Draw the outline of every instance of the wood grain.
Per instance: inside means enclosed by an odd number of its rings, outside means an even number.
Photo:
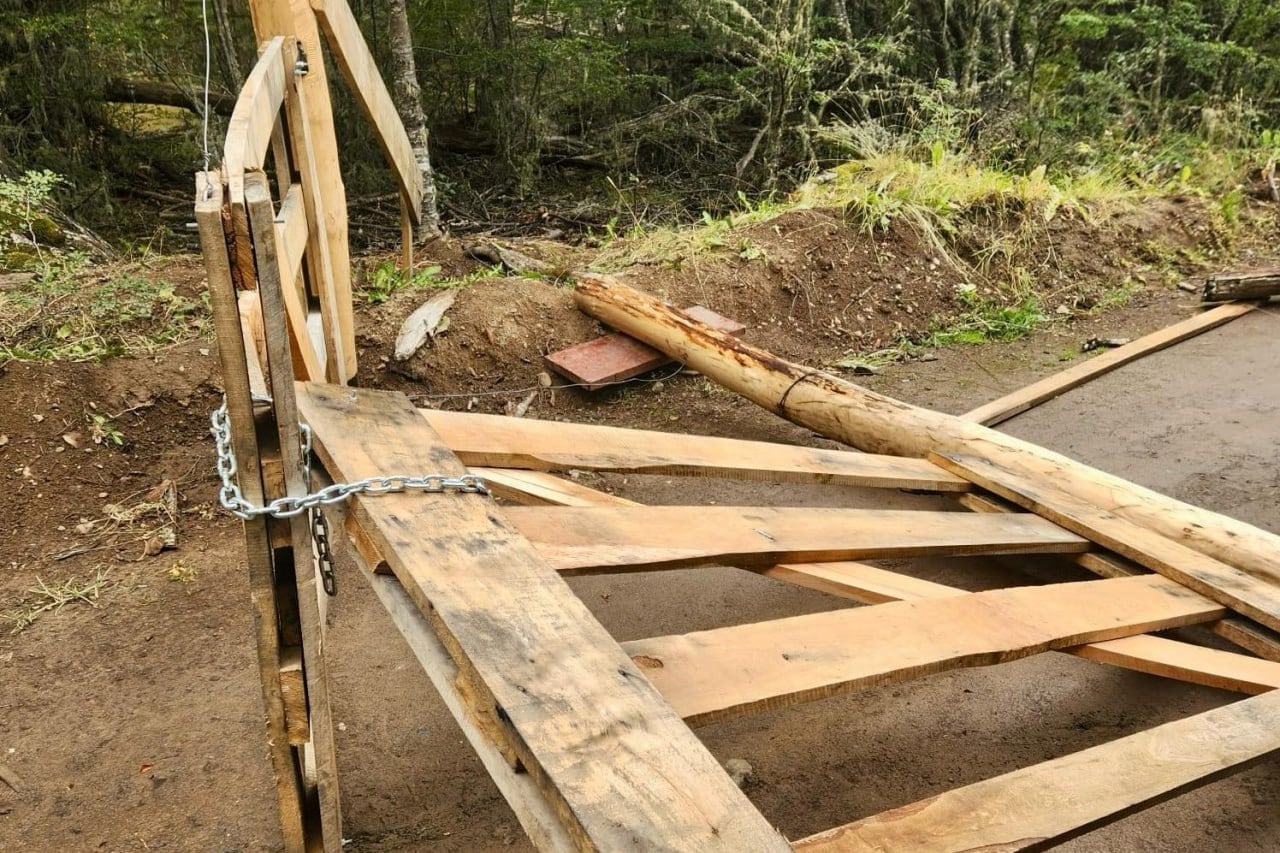
[[[957,668],[997,664],[1046,651],[1212,620],[1225,613],[1220,606],[1158,575],[1018,588],[903,601],[624,643],[624,647],[667,700],[691,725],[711,722],[860,689],[891,684]]]
[[[206,274],[227,407],[232,430],[231,442],[238,461],[236,480],[245,499],[259,506],[265,499],[251,394],[248,355],[253,346],[242,337],[239,309],[231,272],[232,262],[222,209],[228,203],[221,174],[213,171],[196,175],[195,214]],[[304,850],[305,836],[302,813],[304,794],[296,771],[288,739],[280,676],[282,653],[277,625],[275,584],[266,520],[258,518],[243,523],[247,573],[259,676],[265,709],[265,731],[284,846],[288,853]]]
[[[485,497],[450,493],[434,495],[391,494],[357,499],[351,510],[444,644],[472,694],[468,706],[507,753],[517,758],[550,800],[575,843],[586,849],[786,850],[785,844],[562,580]],[[402,394],[308,384],[300,389],[299,403],[327,468],[336,479],[350,480],[391,471],[421,471],[424,465],[453,476],[466,470]]]
[[[1280,572],[1262,578],[1244,572],[1061,491],[1042,479],[1033,479],[983,458],[971,455],[935,454],[930,457],[940,465],[1015,503],[1089,539],[1149,569],[1172,579],[1272,629],[1280,628]],[[1280,560],[1279,553],[1272,560]]]
[[[625,473],[687,475],[782,482],[818,483],[949,492],[971,489],[968,482],[922,460],[713,437],[467,413],[421,410],[423,416],[465,464],[500,468],[524,468],[549,471],[588,470]]]
[[[1073,754],[967,786],[800,840],[793,846],[807,853],[865,852],[928,853],[1041,850],[1241,770],[1280,751],[1280,691],[1274,691]]]
[[[779,562],[812,562],[933,555],[1075,553],[1091,547],[1086,540],[1034,515],[975,515],[947,512],[818,508],[641,506],[637,507],[512,507],[505,515],[537,548],[546,560],[564,574],[580,574],[599,571],[667,569],[704,564],[762,567]]]

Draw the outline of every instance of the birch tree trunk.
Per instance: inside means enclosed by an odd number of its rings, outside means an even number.
[[[421,99],[421,90],[418,83],[412,38],[407,13],[406,0],[387,0],[388,24],[392,63],[392,94],[412,147],[416,163],[422,178],[421,220],[416,237],[419,243],[438,237],[441,233],[433,171],[429,155],[429,133]]]

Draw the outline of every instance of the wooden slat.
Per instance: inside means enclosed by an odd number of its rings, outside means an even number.
[[[340,853],[342,846],[340,795],[332,713],[329,703],[324,624],[319,602],[322,593],[312,559],[312,533],[308,515],[301,514],[282,521],[289,529],[289,548],[276,548],[277,568],[282,561],[291,561],[299,632],[310,738],[303,755],[314,763],[315,796],[314,807],[318,814],[319,842],[325,853]],[[245,189],[259,277],[258,293],[260,297],[280,461],[288,497],[301,497],[310,491],[304,471],[299,418],[294,392],[294,360],[298,347],[291,346],[286,305],[290,294],[297,293],[278,278],[280,262],[276,254],[272,209],[263,173],[248,173]],[[310,351],[310,341],[304,337],[302,351]]]
[[[933,555],[1044,553],[1074,553],[1090,548],[1088,541],[1030,514],[984,516],[958,513],[819,508],[642,506],[638,507],[513,507],[506,513],[511,523],[536,545],[543,558],[566,575],[600,571],[665,569],[712,563],[745,567],[770,565],[780,561],[814,562]]]
[[[1044,482],[1034,481],[985,459],[960,454],[936,455],[930,457],[939,464],[1005,498],[1134,561],[1273,629],[1280,628],[1280,573],[1265,578],[1252,575],[1216,560],[1065,493]]]
[[[496,786],[508,802],[531,842],[539,851],[570,851],[576,849],[553,809],[531,776],[510,765],[501,751],[472,717],[467,699],[461,691],[466,682],[459,678],[459,669],[423,614],[419,610],[397,578],[375,573],[373,568],[385,561],[366,537],[352,541],[355,546],[354,561],[372,588]],[[344,505],[335,505],[331,510],[331,529],[342,527],[364,537],[362,528],[350,518]]]
[[[233,203],[243,200],[243,177],[246,170],[262,169],[272,138],[272,132],[284,98],[285,74],[282,62],[283,38],[273,38],[265,44],[254,67],[241,90],[228,125],[223,155],[223,165],[227,175],[227,193]]]
[[[236,479],[245,499],[257,505],[265,500],[260,468],[246,352],[252,347],[242,336],[223,220],[223,207],[226,202],[222,177],[214,171],[196,175],[195,215],[205,268],[229,417],[232,428],[231,442],[238,461]],[[260,680],[265,704],[265,731],[285,849],[290,853],[304,849],[303,794],[289,745],[280,676],[282,660],[277,624],[275,587],[266,522],[261,517],[244,522],[245,553]]]
[[[357,370],[357,357],[354,341],[354,318],[351,301],[351,262],[348,245],[348,220],[345,189],[338,154],[335,127],[320,33],[316,17],[305,0],[248,0],[256,36],[260,42],[280,35],[296,40],[298,49],[308,60],[306,73],[301,75],[287,68],[296,83],[295,91],[305,92],[305,103],[300,103],[299,112],[310,136],[306,151],[313,160],[317,180],[312,182],[301,172],[308,191],[322,200],[323,214],[309,209],[311,221],[323,225],[335,300],[336,313],[340,326],[346,377],[354,376]],[[301,170],[303,152],[295,146],[294,154]]]
[[[296,291],[298,304],[307,305],[307,297],[301,276],[304,254],[307,248],[308,222],[303,201],[302,186],[293,183],[281,199],[275,221],[277,249],[280,260],[281,280],[284,285]],[[323,351],[323,342],[313,342],[313,348],[318,352]]]
[[[346,0],[310,0],[330,48],[333,58],[341,70],[356,101],[373,128],[388,164],[395,174],[400,191],[405,196],[414,224],[421,223],[422,179],[415,160],[412,147],[389,92]]]
[[[1134,734],[1093,748],[951,791],[798,841],[794,847],[807,853],[854,851],[882,853],[1041,850],[1243,769],[1280,750],[1280,693],[1276,691]]]
[[[1233,635],[1234,629],[1249,627],[1251,640],[1263,639],[1257,626],[1234,619],[1221,619],[1208,626],[1217,633],[1269,660],[1259,661],[1243,655],[1209,649],[1170,639],[1141,635],[1060,650],[1065,653],[1137,671],[1219,689],[1250,693],[1280,686],[1280,664],[1274,663],[1274,647],[1254,648]],[[765,576],[866,604],[923,598],[938,598],[967,594],[962,590],[854,561],[810,564],[781,564],[756,571]],[[471,471],[485,478],[497,493],[517,501],[568,506],[609,505],[637,506],[634,502],[543,473],[480,468]],[[1082,554],[1079,558],[1104,555]],[[1133,572],[1113,576],[1130,576]]]
[[[1218,621],[1209,626],[1213,632],[1242,648],[1254,654],[1272,661],[1280,661],[1280,637],[1256,624],[1237,617],[1230,617]],[[1100,576],[1109,578],[1130,576],[1148,571],[1141,566],[1111,554],[1096,552],[1089,552],[1076,555],[1072,558],[1076,564]],[[1012,512],[1021,511],[1019,507],[981,492],[971,492],[958,495],[958,502],[975,512]]]
[[[787,482],[820,483],[949,492],[971,489],[970,483],[922,460],[713,437],[423,409],[421,413],[466,465],[558,471],[573,469],[646,474],[678,474]]]
[[[1222,325],[1255,309],[1253,304],[1237,303],[1219,306],[1144,336],[1125,345],[1110,350],[960,415],[963,419],[990,426],[999,423],[1130,362]]]
[[[305,260],[311,285],[319,299],[326,381],[345,385],[355,373],[354,321],[348,281],[345,299],[341,294],[338,272],[334,267],[335,254],[329,242],[327,205],[331,203],[322,190],[329,179],[320,172],[309,117],[311,112],[306,78],[292,76],[289,82],[285,107],[296,165],[302,184],[303,204],[307,221]],[[296,48],[285,52],[286,61],[291,62],[296,53]]]
[[[785,844],[556,573],[483,496],[447,493],[431,495],[390,494],[357,499],[351,510],[447,648],[470,692],[469,710],[506,754],[518,759],[547,796],[576,845],[606,850],[627,849],[786,850]],[[396,471],[422,471],[424,457],[431,468],[453,476],[466,470],[401,394],[311,384],[300,389],[299,402],[326,467],[336,479],[349,480]]]
[[[1185,681],[1219,689],[1251,694],[1280,689],[1280,663],[1153,636],[1135,636],[1112,641],[1081,646],[1069,651],[1079,657],[1145,673]]]
[[[498,496],[525,505],[578,506],[596,506],[606,503],[623,506],[639,506],[636,502],[603,493],[544,472],[477,467],[470,467],[471,472],[483,478],[491,491]]]
[[[1156,574],[1137,577],[1027,587],[898,602],[624,643],[624,647],[671,705],[692,724],[706,723],[868,687],[880,686],[958,668],[1001,663],[1050,650],[1218,619],[1225,609]]]
[[[275,245],[275,215],[269,193],[266,175],[258,170],[244,174],[244,190],[251,237],[257,259],[255,266],[260,280],[269,275],[280,279],[284,272],[283,263]],[[283,287],[287,335],[294,362],[293,371],[301,379],[323,378],[323,368],[311,340],[306,324],[307,313],[304,305],[300,305],[297,290],[292,287]],[[272,343],[269,332],[265,339],[269,350]],[[271,267],[265,267],[263,263],[270,263]],[[267,308],[262,305],[264,316]]]

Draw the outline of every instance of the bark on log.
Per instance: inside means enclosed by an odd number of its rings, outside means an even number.
[[[159,105],[182,108],[198,114],[202,107],[203,96],[194,89],[188,91],[170,84],[155,81],[109,78],[105,81],[103,93],[106,100],[111,102]],[[230,116],[234,107],[235,98],[221,93],[210,92],[209,109],[219,115]]]
[[[1206,281],[1202,295],[1202,302],[1217,302],[1237,300],[1262,299],[1280,295],[1280,268],[1250,272],[1222,273],[1209,277]]]
[[[992,459],[1021,474],[1053,481],[1056,487],[1109,512],[1269,582],[1280,585],[1280,537],[1232,518],[1172,499],[1033,444],[950,415],[912,406],[824,373],[788,361],[689,319],[674,307],[603,276],[582,275],[577,281],[575,298],[580,308],[595,318],[662,351],[748,399],[796,423],[864,451],[921,458],[932,452],[962,452]]]

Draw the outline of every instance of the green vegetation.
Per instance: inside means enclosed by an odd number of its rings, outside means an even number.
[[[483,267],[459,278],[441,276],[442,268],[438,265],[430,265],[408,272],[392,260],[384,260],[372,268],[368,275],[365,286],[357,292],[369,304],[381,304],[390,299],[391,295],[403,289],[440,289],[463,288],[477,281],[503,275],[503,268],[499,266]]]
[[[18,634],[33,624],[43,615],[50,612],[57,613],[67,606],[82,605],[96,608],[103,592],[115,585],[108,577],[109,567],[98,566],[91,575],[83,580],[72,577],[51,586],[37,576],[35,585],[23,599],[0,616],[10,627],[9,634]]]

